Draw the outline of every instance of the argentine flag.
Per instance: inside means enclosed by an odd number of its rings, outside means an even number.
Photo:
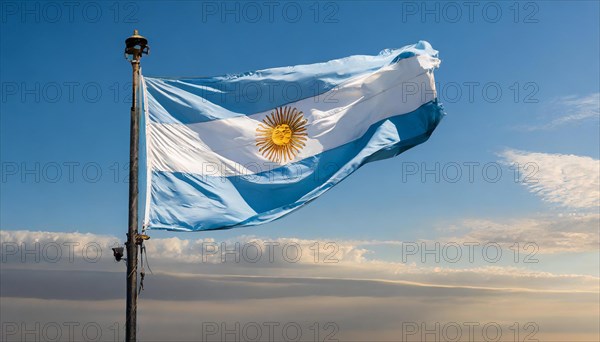
[[[272,221],[294,211],[321,195],[366,163],[395,156],[427,140],[445,114],[436,97],[433,71],[440,63],[435,50],[426,42],[422,41],[414,45],[392,50],[385,50],[375,56],[352,56],[323,63],[266,69],[235,75],[192,78],[142,78],[144,108],[143,143],[146,153],[146,191],[145,228],[184,231],[213,230],[255,225]]]

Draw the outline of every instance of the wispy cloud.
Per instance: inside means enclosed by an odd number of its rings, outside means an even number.
[[[501,154],[505,161],[529,168],[528,174],[523,174],[523,183],[534,193],[538,195],[545,201],[569,208],[580,209],[597,209],[600,204],[600,161],[589,157],[573,155],[531,152],[508,149]]]
[[[600,240],[598,229],[600,222],[600,215],[593,213],[584,213],[580,214],[557,214],[499,220],[481,219],[471,219],[463,220],[457,224],[452,224],[448,231],[458,231],[463,234],[447,236],[442,240],[458,242],[477,242],[486,243],[492,241],[508,248],[516,242],[522,243],[520,244],[535,243],[535,254],[573,253],[590,252],[598,251]]]
[[[561,126],[583,121],[600,118],[600,93],[595,93],[585,96],[570,96],[561,98],[554,101],[551,104],[553,108],[548,111],[551,116],[560,115],[550,121],[542,124],[524,126],[519,128],[527,131],[544,130],[550,130]]]

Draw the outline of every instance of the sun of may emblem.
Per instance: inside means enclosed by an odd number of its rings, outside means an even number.
[[[263,121],[256,130],[257,134],[256,145],[264,156],[271,161],[279,163],[293,160],[304,146],[307,139],[306,126],[307,120],[303,117],[303,113],[295,108],[286,106],[277,108],[263,119]]]

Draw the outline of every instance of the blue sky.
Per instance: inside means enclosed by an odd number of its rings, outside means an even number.
[[[209,76],[281,66],[319,62],[357,54],[372,54],[425,40],[438,50],[442,64],[435,74],[439,98],[448,113],[429,141],[395,158],[368,164],[330,191],[301,210],[272,223],[256,227],[204,233],[176,233],[152,231],[153,238],[234,240],[243,236],[258,236],[269,239],[292,238],[326,241],[516,241],[522,243],[529,237],[539,245],[544,262],[523,266],[526,270],[592,276],[598,284],[598,166],[600,139],[598,115],[600,84],[600,4],[596,1],[478,2],[470,16],[468,3],[370,1],[277,3],[270,18],[265,3],[172,1],[143,2],[83,2],[71,12],[63,4],[7,2],[2,4],[0,62],[2,87],[0,141],[2,172],[0,200],[0,227],[6,235],[13,231],[81,232],[124,238],[127,224],[127,165],[129,154],[129,102],[131,67],[123,58],[124,40],[136,29],[150,40],[151,54],[142,58],[143,73],[152,76]],[[455,183],[429,175],[422,180],[422,167],[443,167],[453,162],[461,165],[462,177]],[[535,184],[515,180],[511,165],[531,162],[535,167]],[[394,244],[367,247],[381,260],[399,261]],[[487,164],[503,167],[498,182],[486,181],[481,169]],[[477,163],[473,183],[467,179],[465,163]],[[416,175],[406,174],[407,164],[420,168]],[[69,165],[73,165],[73,178],[69,180]]]
[[[416,226],[430,225],[435,220],[476,214],[499,217],[544,209],[539,202],[504,175],[499,183],[485,185],[480,173],[474,183],[436,184],[431,175],[425,185],[415,176],[399,179],[403,162],[423,162],[433,168],[435,162],[497,162],[497,154],[508,148],[542,152],[575,154],[599,158],[597,126],[594,122],[567,125],[560,130],[523,131],[514,128],[552,120],[558,110],[553,102],[564,96],[585,96],[598,91],[598,4],[591,1],[572,6],[563,2],[539,3],[518,12],[507,4],[498,5],[503,15],[495,16],[496,6],[474,6],[472,19],[463,3],[457,24],[453,9],[437,4],[439,11],[421,18],[421,7],[415,11],[411,3],[380,2],[375,5],[359,2],[324,4],[311,8],[309,4],[298,5],[303,14],[292,24],[294,7],[286,7],[288,12],[274,10],[272,21],[264,4],[257,24],[252,11],[238,3],[239,11],[221,18],[225,3],[180,2],[166,10],[162,2],[120,4],[120,12],[104,3],[95,23],[94,7],[75,9],[71,19],[62,7],[60,21],[41,3],[39,18],[32,14],[23,16],[24,8],[5,13],[2,37],[3,102],[2,107],[2,161],[17,163],[20,171],[39,162],[40,183],[31,175],[4,175],[2,197],[2,229],[73,230],[119,234],[126,223],[127,184],[113,181],[115,177],[125,178],[128,155],[128,86],[130,66],[122,58],[123,41],[135,27],[150,40],[151,54],[142,61],[145,75],[177,76],[216,75],[270,67],[318,62],[354,54],[377,54],[381,49],[398,47],[425,39],[441,52],[442,65],[436,74],[441,100],[449,114],[429,142],[397,158],[365,167],[315,203],[288,218],[247,232],[273,235],[296,233],[302,236],[385,237],[410,235]],[[67,162],[75,162],[73,183],[69,183]],[[62,176],[56,175],[52,161],[61,165]],[[96,179],[98,164],[103,172],[96,184],[87,181]],[[40,96],[37,104],[34,94],[26,94],[27,86]],[[334,217],[331,211],[345,210],[343,217]],[[324,16],[315,21],[316,7]],[[469,84],[473,84],[473,98],[469,98]],[[26,53],[33,43],[37,53]],[[226,236],[240,232],[218,232]],[[69,90],[73,88],[73,100],[69,99]],[[359,227],[369,224],[368,232]],[[495,96],[498,87],[503,95]]]

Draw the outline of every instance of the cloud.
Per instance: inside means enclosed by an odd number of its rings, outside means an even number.
[[[547,123],[539,125],[533,125],[524,127],[524,129],[528,131],[543,130],[550,130],[561,126],[583,121],[593,119],[597,120],[600,116],[600,93],[595,93],[585,96],[572,96],[564,97],[552,102],[551,104],[555,109],[553,111],[561,113],[561,116],[554,119]]]
[[[528,187],[530,191],[541,197],[544,201],[565,207],[579,209],[597,209],[600,204],[600,161],[589,157],[573,155],[529,152],[510,149],[500,154],[508,163],[517,164],[522,168],[522,181]]]
[[[474,218],[461,220],[457,223],[449,224],[445,232],[458,233],[440,240],[462,242],[495,242],[507,247],[517,242],[523,245],[531,241],[539,254],[597,252],[600,244],[598,229],[600,222],[598,211],[600,204],[600,161],[586,156],[544,153],[508,149],[500,154],[504,162],[511,165],[518,166],[520,174],[520,182],[531,192],[546,202],[554,205],[561,209],[545,214],[532,215],[528,217],[498,219]]]
[[[524,248],[527,243],[533,243],[528,252],[539,254],[595,252],[599,249],[600,241],[598,230],[600,223],[600,215],[593,213],[583,214],[549,215],[542,215],[531,217],[499,220],[481,219],[469,219],[463,220],[456,224],[452,224],[448,231],[459,231],[463,235],[455,235],[443,238],[441,240],[459,242],[478,242],[482,243],[494,242],[508,248],[516,242],[520,243]]]
[[[139,340],[254,340],[256,330],[244,330],[260,327],[261,341],[292,340],[282,329],[286,326],[300,329],[303,340],[315,340],[315,326],[323,341],[326,336],[344,341],[389,340],[426,341],[421,332],[438,328],[438,339],[452,339],[453,333],[444,338],[444,326],[460,327],[464,338],[475,332],[473,339],[484,340],[484,326],[500,327],[504,336],[513,336],[515,321],[525,335],[535,327],[536,333],[530,337],[542,340],[597,340],[598,277],[574,274],[557,274],[498,264],[451,267],[381,260],[374,249],[383,246],[394,249],[403,246],[401,241],[325,241],[291,238],[267,239],[248,235],[223,241],[210,239],[152,238],[147,244],[154,274],[147,273],[145,285],[138,302]],[[38,335],[40,340],[62,336],[61,340],[119,340],[124,333],[125,264],[113,262],[111,252],[106,252],[118,239],[108,236],[90,234],[24,231],[0,231],[2,246],[2,266],[0,270],[0,315],[2,319],[2,341],[20,341]],[[203,244],[220,246],[225,241],[230,253],[237,241],[240,246],[278,244],[272,263],[268,257],[252,262],[242,255],[238,263],[232,253],[224,263],[220,253],[203,256]],[[298,259],[291,254],[284,258],[284,245],[299,245],[304,254]],[[58,259],[51,249],[57,246],[73,249],[73,259],[65,257]],[[323,263],[323,253],[332,253],[328,243],[336,244],[336,263]],[[97,244],[103,250],[98,258],[88,248]],[[470,239],[485,239],[489,237],[471,232]],[[25,259],[14,247],[27,247]],[[310,252],[318,250],[321,256],[317,262]],[[204,328],[207,324],[218,329],[215,334]],[[220,334],[225,330],[231,332],[226,337]],[[469,324],[475,324],[474,332],[469,329]]]
[[[237,293],[242,292],[252,297],[253,286],[258,284],[272,296],[289,296],[292,292],[305,296],[328,293],[327,288],[353,289],[406,286],[434,288],[444,287],[512,291],[598,291],[598,277],[573,274],[555,274],[527,269],[525,264],[512,262],[512,256],[505,252],[505,260],[483,261],[480,247],[474,263],[467,260],[467,248],[462,246],[462,261],[457,264],[429,256],[428,262],[403,260],[402,255],[407,250],[400,241],[325,241],[284,238],[271,240],[244,236],[218,243],[213,240],[171,238],[167,239],[152,239],[147,242],[149,260],[145,260],[147,282],[153,282],[157,288],[179,293],[185,297],[196,280],[211,274],[210,282],[197,292],[218,297],[219,288],[224,289],[234,283],[249,284],[226,292]],[[114,262],[110,251],[112,238],[100,235],[96,241],[91,234],[13,231],[0,231],[2,243],[2,296],[37,297],[60,296],[84,299],[109,299],[119,295],[125,264]],[[73,253],[74,259],[63,257],[58,261],[55,252],[45,254],[42,250],[71,245],[83,246]],[[500,231],[500,227],[488,235],[474,229],[467,235],[454,238],[453,242],[482,241]],[[97,243],[103,252],[84,254],[86,245],[76,240],[79,236],[89,243]],[[391,248],[392,260],[386,261],[375,251],[378,243]],[[223,249],[207,256],[202,246],[203,242]],[[243,252],[248,245],[263,251],[261,257]],[[85,284],[78,292],[63,284]],[[267,246],[280,246],[268,255]],[[295,252],[285,253],[286,248],[300,252],[301,258]],[[38,258],[30,252],[40,250]],[[153,274],[151,274],[147,261],[151,262]],[[32,247],[31,242],[39,244],[37,248]],[[101,283],[102,289],[94,291]],[[480,227],[487,230],[489,224]],[[61,255],[71,255],[63,251]],[[363,291],[364,296],[370,291]]]

